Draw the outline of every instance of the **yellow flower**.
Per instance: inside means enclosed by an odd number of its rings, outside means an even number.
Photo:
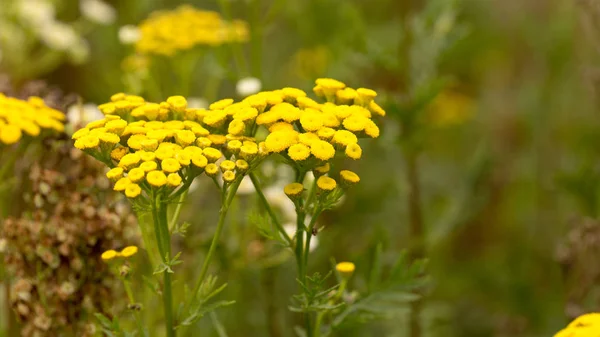
[[[336,265],[336,271],[342,276],[346,278],[348,278],[352,275],[355,270],[355,266],[354,263],[350,262],[341,262],[337,264]]]
[[[243,145],[242,145],[240,149],[240,156],[246,160],[252,160],[256,155],[259,151],[258,145],[255,143],[247,143]]]
[[[324,140],[328,141],[332,139],[336,132],[337,131],[332,128],[326,127],[320,128],[317,132],[318,137]]]
[[[228,133],[234,135],[241,135],[244,133],[245,129],[245,125],[243,121],[234,119],[229,125],[228,128]]]
[[[179,186],[182,182],[182,179],[180,175],[176,173],[172,173],[167,176],[167,184],[170,186],[175,187]]]
[[[146,151],[154,151],[158,148],[159,144],[158,140],[154,139],[142,139],[139,144],[142,149]],[[133,135],[130,139],[134,137]]]
[[[338,130],[333,137],[333,143],[340,144],[344,146],[347,146],[351,144],[359,142],[358,141],[358,137],[357,139],[356,135],[349,131],[345,130]]]
[[[212,145],[212,141],[209,138],[205,137],[198,137],[196,141],[196,145],[201,148],[206,148],[211,146]]]
[[[282,102],[272,107],[270,111],[275,114],[273,116],[278,116],[286,122],[291,123],[300,119],[302,112],[296,107],[291,104],[286,102]]]
[[[335,155],[335,148],[329,143],[325,141],[321,140],[318,140],[313,142],[310,146],[311,152],[315,157],[321,160],[326,161],[334,157]]]
[[[203,123],[209,126],[214,127],[216,128],[222,126],[227,116],[227,114],[222,110],[211,110],[203,119]]]
[[[118,162],[119,161],[128,153],[128,149],[125,147],[119,147],[114,149],[113,149],[110,154],[112,159]]]
[[[314,90],[316,95],[320,96],[324,95],[329,100],[333,100],[338,90],[340,90],[346,87],[344,83],[333,79],[327,78],[320,78],[315,81],[316,82],[316,86]]]
[[[225,171],[223,174],[223,180],[227,183],[229,183],[235,180],[236,175],[235,174],[233,171]]]
[[[322,176],[317,179],[317,186],[321,191],[328,192],[332,191],[336,188],[337,184],[335,180],[332,178],[326,176]]]
[[[373,90],[365,88],[359,88],[355,91],[358,95],[356,102],[356,104],[358,104],[364,106],[368,106],[373,100],[377,95],[377,93]]]
[[[302,133],[298,135],[298,141],[303,144],[309,146],[314,142],[320,140],[320,139],[317,134],[312,133],[308,132],[309,133]]]
[[[131,153],[124,155],[119,162],[118,167],[130,168],[138,164],[141,160],[139,154],[135,153]]]
[[[107,250],[101,254],[101,259],[105,261],[108,261],[120,256],[120,254],[114,250]]]
[[[203,153],[206,158],[207,158],[209,162],[214,162],[221,158],[223,156],[222,155],[221,151],[211,147],[208,147],[203,149]]]
[[[121,249],[120,255],[127,258],[128,257],[130,257],[134,255],[138,252],[138,247],[134,246],[127,246],[129,247],[125,247],[122,251]]]
[[[340,172],[340,176],[342,184],[348,186],[354,185],[360,181],[360,177],[355,173],[351,171],[347,170],[343,170],[341,171]]]
[[[293,199],[294,198],[298,197],[304,191],[304,187],[302,184],[298,183],[290,183],[284,187],[284,193],[289,197]]]
[[[223,135],[213,134],[211,134],[206,137],[212,142],[213,146],[219,146],[224,145],[227,141],[227,137]]]
[[[179,162],[181,166],[189,166],[191,162],[191,157],[186,151],[182,150],[175,152],[175,159]]]
[[[314,172],[315,176],[317,176],[317,177],[325,174],[329,172],[330,170],[330,164],[328,163],[324,163],[326,164],[315,168],[313,172]]]
[[[343,89],[336,92],[336,103],[345,105],[349,105],[353,104],[358,95],[356,90],[355,90],[351,88],[347,87]]]
[[[161,169],[166,172],[171,173],[178,172],[181,168],[179,161],[173,158],[168,158],[161,161]]]
[[[147,182],[151,185],[155,187],[161,187],[167,184],[167,178],[164,173],[164,172],[156,170],[148,173],[146,177]]]
[[[137,183],[140,181],[144,179],[146,171],[143,169],[139,167],[138,168],[134,168],[129,171],[127,176],[133,183]]]
[[[213,103],[209,105],[209,109],[212,110],[222,110],[233,104],[234,100],[230,98],[226,98],[228,99],[223,99]]]
[[[295,144],[288,148],[288,154],[291,159],[295,161],[301,161],[306,159],[310,156],[311,152],[310,148],[307,146],[303,144]]]
[[[173,149],[165,147],[160,147],[154,152],[156,157],[156,158],[160,160],[164,160],[169,158],[173,158],[175,156],[175,152]]]
[[[310,132],[319,130],[323,125],[323,120],[320,113],[318,111],[310,109],[306,109],[304,113],[300,118],[300,122],[304,130]]]
[[[154,161],[156,158],[156,154],[155,152],[137,151],[136,153],[140,156],[141,160],[146,162],[150,161]]]
[[[209,163],[211,164],[206,165],[205,169],[205,173],[209,176],[211,177],[215,177],[218,173],[219,171],[219,167],[215,164],[213,163]]]
[[[248,171],[249,166],[248,162],[242,159],[238,159],[237,161],[236,159],[235,165],[238,171],[243,172],[245,172],[247,169]]]
[[[187,107],[187,103],[186,99],[182,96],[170,96],[172,97],[168,97],[167,101],[166,101],[174,111],[179,112],[183,112]]]
[[[297,143],[298,139],[298,133],[294,131],[284,130],[280,130],[269,134],[265,140],[265,146],[269,152],[280,152]]]
[[[114,145],[120,142],[120,138],[116,134],[110,133],[103,133],[98,136],[100,142],[104,144]]]
[[[434,127],[449,127],[462,124],[471,119],[474,113],[474,104],[472,98],[454,91],[447,90],[440,93],[433,101],[426,112],[427,119]]]
[[[366,117],[358,114],[353,114],[348,117],[344,119],[342,123],[344,127],[348,130],[355,132],[361,131],[365,129],[365,128],[368,124],[370,120]]]
[[[227,143],[227,149],[232,152],[237,154],[242,146],[242,142],[240,140],[234,139],[236,140],[232,140]]]
[[[118,119],[119,120],[114,120],[107,122],[105,126],[108,132],[114,133],[120,136],[124,131],[128,123],[124,120]]]
[[[154,161],[145,161],[138,167],[141,169],[145,172],[148,172],[156,170],[158,168],[158,164]]]
[[[385,116],[386,114],[386,113],[378,104],[373,101],[371,101],[368,107],[370,111],[374,114],[381,116]]]
[[[138,197],[141,193],[142,192],[141,188],[138,184],[132,183],[128,185],[125,190],[125,195],[129,198],[134,198]]]
[[[121,178],[116,182],[114,187],[113,190],[118,192],[125,191],[126,188],[132,183],[130,179],[126,177],[122,177],[124,178]]]
[[[564,329],[555,334],[554,337],[597,337],[600,330],[600,313],[588,313],[590,314],[585,314],[577,318],[573,321]]]
[[[108,171],[106,175],[108,179],[114,182],[115,182],[123,177],[124,172],[123,168],[119,167],[117,167]]]
[[[71,138],[74,140],[76,140],[80,138],[89,134],[90,130],[87,128],[82,128],[74,132],[74,133]]]
[[[362,154],[362,150],[360,146],[356,143],[353,143],[346,146],[345,152],[346,156],[347,156],[352,159],[357,160],[361,158]]]
[[[188,130],[178,130],[175,134],[175,139],[178,144],[183,147],[193,144],[195,142],[196,138],[195,134],[192,131]]]
[[[232,171],[236,168],[236,164],[233,161],[229,160],[223,160],[225,161],[221,162],[220,167],[223,172],[226,171]]]
[[[208,159],[202,154],[201,153],[197,153],[193,155],[192,156],[192,163],[197,167],[202,168],[206,167],[208,163]]]

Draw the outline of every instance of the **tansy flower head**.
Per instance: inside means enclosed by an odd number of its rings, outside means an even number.
[[[352,143],[352,144],[347,145],[345,152],[346,155],[350,158],[356,160],[360,159],[362,155],[362,150],[360,146],[356,143]]]
[[[146,177],[147,182],[151,185],[155,187],[161,187],[167,184],[167,178],[165,174],[161,171],[156,170],[148,173]]]
[[[284,192],[289,198],[293,199],[299,196],[304,191],[304,187],[302,184],[298,183],[290,183],[284,187]]]
[[[225,171],[223,174],[223,180],[227,183],[229,183],[235,180],[236,175],[235,174],[233,171]]]
[[[310,156],[311,152],[310,148],[307,146],[303,144],[295,144],[288,148],[288,154],[291,159],[295,161],[302,161],[306,159]]]
[[[209,163],[211,164],[206,165],[205,170],[206,174],[211,177],[215,177],[218,173],[219,172],[219,168],[216,164],[212,163]]]
[[[128,257],[130,257],[134,255],[138,252],[138,247],[136,246],[127,246],[129,247],[125,247],[122,251],[121,249],[120,255],[127,258]]]
[[[225,161],[221,162],[220,167],[223,172],[226,171],[232,171],[236,168],[236,164],[233,161],[229,160],[223,160]]]
[[[141,188],[138,184],[132,183],[128,185],[125,190],[125,195],[129,198],[134,198],[138,197],[141,193],[142,192]]]
[[[333,191],[336,187],[337,185],[336,181],[332,178],[326,176],[322,176],[317,179],[317,186],[321,191],[325,192],[329,192]]]
[[[124,170],[120,167],[116,167],[108,171],[106,175],[108,179],[114,182],[115,182],[121,178],[123,177]]]
[[[167,184],[172,187],[176,187],[182,184],[182,180],[181,176],[177,173],[170,173],[167,177]]]
[[[145,176],[145,170],[139,167],[138,168],[134,168],[129,171],[127,176],[132,182],[137,183],[143,180]]]
[[[355,173],[351,171],[347,170],[343,170],[341,171],[340,172],[340,176],[342,184],[346,186],[350,186],[355,184],[359,182],[360,181],[360,177]]]
[[[238,159],[237,161],[236,159],[235,165],[238,171],[243,172],[247,171],[249,167],[249,166],[248,162],[242,159]]]
[[[181,168],[179,161],[173,158],[168,158],[161,161],[161,169],[166,172],[171,173],[178,172]]]
[[[101,254],[101,259],[105,261],[108,261],[120,256],[120,255],[121,254],[114,250],[107,250]]]
[[[354,263],[350,262],[341,262],[337,264],[336,265],[336,271],[343,277],[348,278],[352,275],[355,270],[355,266]]]

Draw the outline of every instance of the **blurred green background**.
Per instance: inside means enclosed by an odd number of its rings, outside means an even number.
[[[329,270],[331,258],[356,262],[355,288],[366,287],[371,261],[378,244],[382,244],[384,261],[393,260],[402,250],[420,248],[428,259],[432,282],[422,312],[426,336],[551,336],[576,315],[600,309],[597,293],[600,266],[590,254],[598,252],[600,240],[583,240],[592,236],[571,234],[582,227],[592,232],[599,211],[600,201],[600,175],[598,137],[600,130],[598,91],[600,84],[600,2],[596,0],[368,0],[226,0],[232,17],[248,21],[252,39],[244,45],[245,67],[236,68],[236,76],[223,75],[217,98],[234,97],[236,80],[250,75],[260,79],[265,90],[293,86],[310,91],[316,77],[333,77],[355,87],[370,87],[379,92],[378,100],[387,112],[380,139],[364,143],[364,158],[359,165],[347,164],[361,176],[361,183],[350,192],[342,206],[322,216],[326,229],[319,234],[319,245],[312,255],[310,271]],[[230,284],[226,297],[236,299],[238,303],[219,312],[229,336],[267,336],[268,315],[274,315],[282,336],[292,336],[291,319],[286,307],[296,287],[292,260],[271,269],[274,278],[265,278],[262,267],[244,263],[253,242],[246,239],[253,236],[230,233],[221,252],[219,276]],[[84,102],[104,103],[113,93],[124,91],[122,61],[133,49],[118,42],[119,26],[139,23],[153,11],[188,3],[203,9],[222,11],[223,1],[110,1],[118,16],[113,24],[93,28],[86,37],[90,49],[89,58],[79,65],[66,62],[36,76],[65,91],[79,94]],[[184,215],[193,225],[191,238],[180,245],[199,250],[206,248],[207,235],[216,221],[217,193],[204,192],[202,185],[185,208]],[[407,336],[406,314],[395,319],[351,328],[342,336]],[[19,77],[16,67],[7,63],[7,39],[18,38],[3,30],[0,69],[19,85],[33,78]],[[418,183],[417,213],[422,216],[422,237],[411,233],[414,183]],[[78,15],[77,1],[55,1],[59,17],[67,20]],[[243,211],[228,229],[253,231]],[[241,198],[237,206],[246,211],[253,200]],[[192,80],[203,83],[200,72]],[[193,88],[190,96],[202,97]],[[199,203],[206,214],[197,214]]]

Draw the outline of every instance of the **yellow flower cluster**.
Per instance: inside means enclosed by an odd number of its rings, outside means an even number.
[[[36,97],[31,97],[26,101],[10,97],[7,97],[0,93],[0,144],[12,144],[16,143],[22,138],[24,134],[34,137],[38,136],[44,129],[54,130],[60,132],[64,132],[64,127],[65,115],[61,112],[53,109],[45,105],[43,99]]]
[[[333,79],[319,79],[314,90],[318,96],[326,97],[327,103],[318,103],[310,98],[300,89],[288,88],[251,95],[240,102],[225,99],[212,103],[208,109],[189,109],[183,96],[173,96],[160,103],[147,102],[141,97],[121,93],[113,95],[110,102],[98,106],[106,118],[91,123],[74,134],[75,146],[103,161],[112,168],[106,176],[115,182],[114,189],[134,198],[153,188],[166,188],[169,194],[181,186],[188,186],[194,178],[202,173],[214,178],[220,171],[225,182],[230,183],[254,167],[269,154],[279,154],[300,172],[313,171],[319,178],[318,187],[324,192],[336,190],[337,181],[324,176],[329,170],[331,161],[337,154],[357,160],[363,154],[357,139],[364,137],[377,138],[380,130],[372,119],[374,115],[385,115],[384,110],[374,102],[376,92],[362,88],[354,90]],[[360,177],[349,171],[343,171],[340,176],[343,187],[358,183]],[[261,127],[267,133],[263,141],[256,141]],[[296,189],[291,194],[302,193]]]
[[[586,314],[579,317],[572,322],[564,329],[555,334],[554,337],[600,337],[600,313],[589,313],[591,314]]]
[[[183,5],[172,11],[157,11],[140,24],[141,39],[136,43],[136,49],[139,53],[146,54],[172,55],[183,50],[187,50],[199,45],[215,46],[228,43],[243,42],[248,40],[248,28],[246,22],[240,20],[226,21],[216,12],[199,10],[189,5]]]
[[[128,246],[123,249],[119,252],[116,251],[111,249],[104,252],[103,252],[101,256],[102,260],[107,261],[111,260],[115,258],[122,257],[126,258],[130,257],[134,255],[138,252],[138,247],[136,246]]]
[[[195,177],[205,172],[208,176],[215,177],[221,170],[223,179],[228,184],[247,171],[258,153],[258,146],[252,137],[244,137],[218,134],[225,130],[203,124],[210,114],[206,110],[188,108],[186,99],[181,96],[173,96],[160,103],[147,102],[141,97],[120,93],[111,96],[111,102],[100,105],[99,109],[105,114],[105,118],[91,123],[74,133],[75,147],[84,151],[106,163],[111,169],[107,174],[108,178],[115,182],[114,190],[124,192],[127,197],[135,198],[154,189],[165,191],[167,195],[180,192],[178,188],[187,188]],[[219,159],[225,159],[218,164]]]

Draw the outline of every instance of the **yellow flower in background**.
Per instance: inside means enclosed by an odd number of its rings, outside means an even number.
[[[293,74],[303,79],[311,79],[322,76],[325,72],[331,61],[331,53],[327,47],[322,45],[298,50],[293,56],[290,65]]]
[[[426,116],[427,122],[436,127],[449,127],[462,124],[470,120],[473,116],[475,107],[472,98],[463,94],[453,91],[448,90],[440,93],[430,104],[426,112]]]
[[[355,270],[355,266],[354,263],[350,262],[341,262],[336,265],[336,271],[342,275],[342,276],[347,278],[351,276]]]
[[[600,313],[588,313],[590,314],[585,314],[577,318],[572,322],[564,329],[555,334],[554,337],[600,337]]]
[[[120,253],[121,256],[126,257],[130,257],[134,255],[138,252],[138,247],[136,246],[127,246],[129,247],[125,247]]]
[[[246,22],[240,20],[226,21],[217,12],[200,10],[188,5],[183,5],[173,10],[167,11],[156,11],[140,24],[138,28],[141,35],[135,46],[137,53],[144,54],[173,55],[181,51],[191,49],[197,46],[216,46],[229,43],[236,43],[248,41],[249,33]]]
[[[42,130],[49,130],[63,133],[66,116],[61,112],[46,106],[43,100],[38,97],[30,97],[27,101],[5,96],[0,92],[0,144],[11,145],[20,141],[22,137],[27,136],[35,137],[39,136]],[[77,136],[82,137],[84,131]],[[82,141],[78,144],[82,145],[86,142]],[[107,141],[113,141],[113,138]]]

